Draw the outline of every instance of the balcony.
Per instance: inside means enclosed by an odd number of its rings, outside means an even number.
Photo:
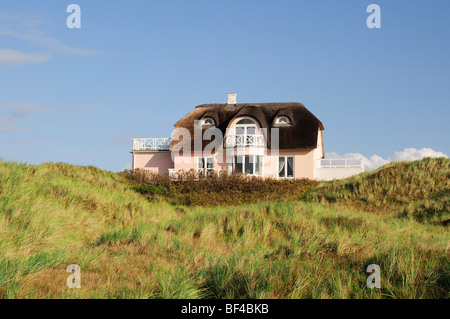
[[[225,139],[225,147],[244,147],[248,146],[253,147],[264,147],[265,145],[265,140],[263,135],[227,135]]]
[[[322,159],[318,160],[317,165],[315,171],[315,177],[320,180],[328,180],[344,178],[360,173],[364,171],[364,166],[361,158],[335,158],[333,159]]]
[[[329,169],[348,169],[357,168],[364,169],[363,165],[362,160],[361,158],[337,158],[333,159],[323,159],[319,160],[320,162],[320,168]]]
[[[132,140],[132,150],[135,151],[168,151],[170,150],[171,138],[136,138]]]

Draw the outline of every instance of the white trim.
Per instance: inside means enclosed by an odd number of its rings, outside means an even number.
[[[215,120],[213,120],[215,119],[209,116],[208,116],[204,118],[202,122],[202,125],[207,126],[215,126],[216,124]],[[206,123],[206,120],[210,120],[213,122],[211,123]]]
[[[214,169],[214,159],[212,156],[204,157],[200,157],[202,156],[198,157],[197,158],[197,169]],[[208,160],[211,160],[212,166],[213,167],[208,168]],[[202,160],[202,161],[203,167],[199,167],[200,163],[200,160]],[[203,161],[204,158],[205,161]],[[206,167],[203,166],[207,165],[206,166]]]
[[[363,166],[362,158],[328,158],[326,159],[319,159],[318,167],[320,168],[327,169],[337,169],[358,168],[364,169],[364,164]]]
[[[171,138],[133,138],[132,141],[132,150],[135,151],[165,151],[170,150],[171,140]]]
[[[290,127],[291,125],[291,121],[289,117],[284,115],[276,118],[274,125],[276,127]],[[288,120],[286,122],[282,122],[279,120],[284,119]]]
[[[255,121],[248,118],[244,118],[240,120],[239,120],[234,127],[235,131],[234,143],[232,143],[236,145],[240,140],[240,142],[239,146],[245,146],[248,144],[252,145],[256,145],[258,141],[254,138],[258,135],[257,134],[258,127]],[[252,122],[252,124],[237,124],[242,120],[248,120]],[[238,128],[242,128],[244,132],[242,133],[244,134],[238,134],[237,131]],[[248,130],[249,129],[254,129],[254,133],[249,135]]]
[[[280,179],[291,179],[295,178],[295,156],[293,155],[284,155],[282,156],[278,156],[277,167],[277,178]],[[279,168],[280,158],[284,158],[285,164],[284,173],[284,177],[280,177],[279,174]],[[288,158],[292,158],[292,170],[293,172],[292,177],[288,177],[287,175],[288,167]]]
[[[257,134],[253,135],[239,134],[240,135],[235,134],[237,135],[227,135],[225,139],[225,146],[228,147],[244,147],[249,146],[258,147],[265,146],[264,136],[262,135]]]
[[[236,170],[236,157],[242,157],[242,172],[240,173],[253,176],[264,176],[264,156],[256,155],[233,155],[232,158],[232,166],[231,171]],[[250,157],[253,157],[252,165],[253,170],[253,174],[245,173],[245,157],[248,156],[249,158],[249,163],[250,161]],[[259,174],[255,174],[258,161],[260,164],[259,168],[258,166]],[[230,170],[229,163],[227,165],[227,169]],[[259,157],[259,162],[258,160]]]

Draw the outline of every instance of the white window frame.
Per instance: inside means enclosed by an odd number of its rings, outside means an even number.
[[[295,156],[291,155],[287,155],[283,156],[278,156],[277,176],[278,179],[291,179],[295,178]],[[284,170],[284,176],[280,176],[279,168],[280,162],[280,158],[284,158],[285,165]],[[287,176],[288,166],[288,158],[292,158],[292,167],[293,175],[292,177],[288,176],[290,177]]]
[[[211,156],[207,156],[209,157],[198,157],[197,162],[197,168],[200,169],[214,169],[214,158]],[[211,167],[208,167],[208,162],[212,163],[211,164]],[[201,166],[203,167],[200,167]]]
[[[264,156],[258,155],[234,155],[229,159],[228,164],[228,172],[230,173],[236,170],[236,157],[241,157],[242,159],[242,170],[243,170],[242,174],[245,174],[253,176],[264,176]],[[245,158],[246,156],[253,157],[253,162],[251,163],[253,167],[253,174],[251,174],[245,173]],[[257,165],[258,162],[256,157],[259,157],[259,164],[260,162],[259,170],[259,174],[255,174]]]
[[[202,121],[202,125],[209,126],[215,126],[216,124],[215,120],[211,117],[205,117]],[[206,123],[207,120],[211,120],[213,122],[211,123]]]
[[[289,117],[285,116],[279,116],[275,121],[275,126],[280,127],[290,127],[291,125],[291,121]],[[286,119],[287,121],[288,122],[283,122],[279,121],[282,119]]]
[[[252,122],[252,124],[236,124],[234,130],[235,128],[235,136],[242,136],[242,140],[241,141],[243,145],[237,145],[240,146],[246,146],[247,136],[256,136],[258,132],[258,127],[255,121],[251,119],[247,118],[241,118],[237,123],[242,120],[248,120]],[[242,133],[244,134],[238,134],[237,132],[237,128],[242,128],[244,132]],[[252,134],[248,134],[248,130],[249,128],[253,128],[254,129],[254,133]]]

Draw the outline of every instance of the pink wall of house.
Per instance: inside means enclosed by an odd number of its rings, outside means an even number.
[[[184,170],[192,169],[196,169],[198,164],[198,157],[202,157],[201,153],[196,153],[192,152],[191,154],[184,154],[180,156],[175,156],[174,161],[174,168],[177,169],[186,169]]]
[[[264,177],[278,178],[278,156],[294,156],[294,178],[314,178],[315,159],[314,157],[315,153],[314,150],[280,150],[279,153],[268,154],[264,155]],[[175,158],[174,169],[187,169],[197,168],[197,159],[203,155],[192,153],[191,156],[182,158],[179,157]],[[227,155],[225,151],[212,154],[214,160],[214,168],[227,171],[226,155]],[[245,154],[249,154],[247,151]]]
[[[168,174],[168,170],[175,167],[171,157],[171,152],[167,151],[167,152],[133,152],[132,165],[133,169],[137,169],[136,168],[149,170],[163,175]]]
[[[314,174],[315,162],[314,154],[314,150],[298,150],[294,151],[295,161],[294,165],[295,175],[296,178],[308,178],[313,179],[315,178]]]
[[[294,178],[307,178],[314,179],[314,166],[315,168],[314,150],[280,150],[279,154],[275,154],[269,155],[265,157],[264,168],[264,176],[267,177],[278,178],[278,156],[294,156]]]

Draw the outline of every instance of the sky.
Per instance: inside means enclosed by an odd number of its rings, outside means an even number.
[[[450,81],[450,1],[367,1],[359,0],[337,1],[196,0],[188,1],[135,1],[76,0],[68,1],[2,0],[0,4],[0,159],[32,163],[63,162],[79,165],[93,165],[105,170],[118,171],[131,167],[131,138],[136,137],[170,137],[175,123],[197,105],[207,103],[226,103],[227,93],[236,92],[238,103],[301,102],[324,123],[324,146],[328,157],[362,156],[370,169],[392,160],[449,155]],[[381,28],[368,28],[366,21],[368,17],[367,6],[373,3],[379,5],[381,12]],[[70,14],[66,9],[72,2],[81,8],[81,28],[68,28],[66,21]]]

